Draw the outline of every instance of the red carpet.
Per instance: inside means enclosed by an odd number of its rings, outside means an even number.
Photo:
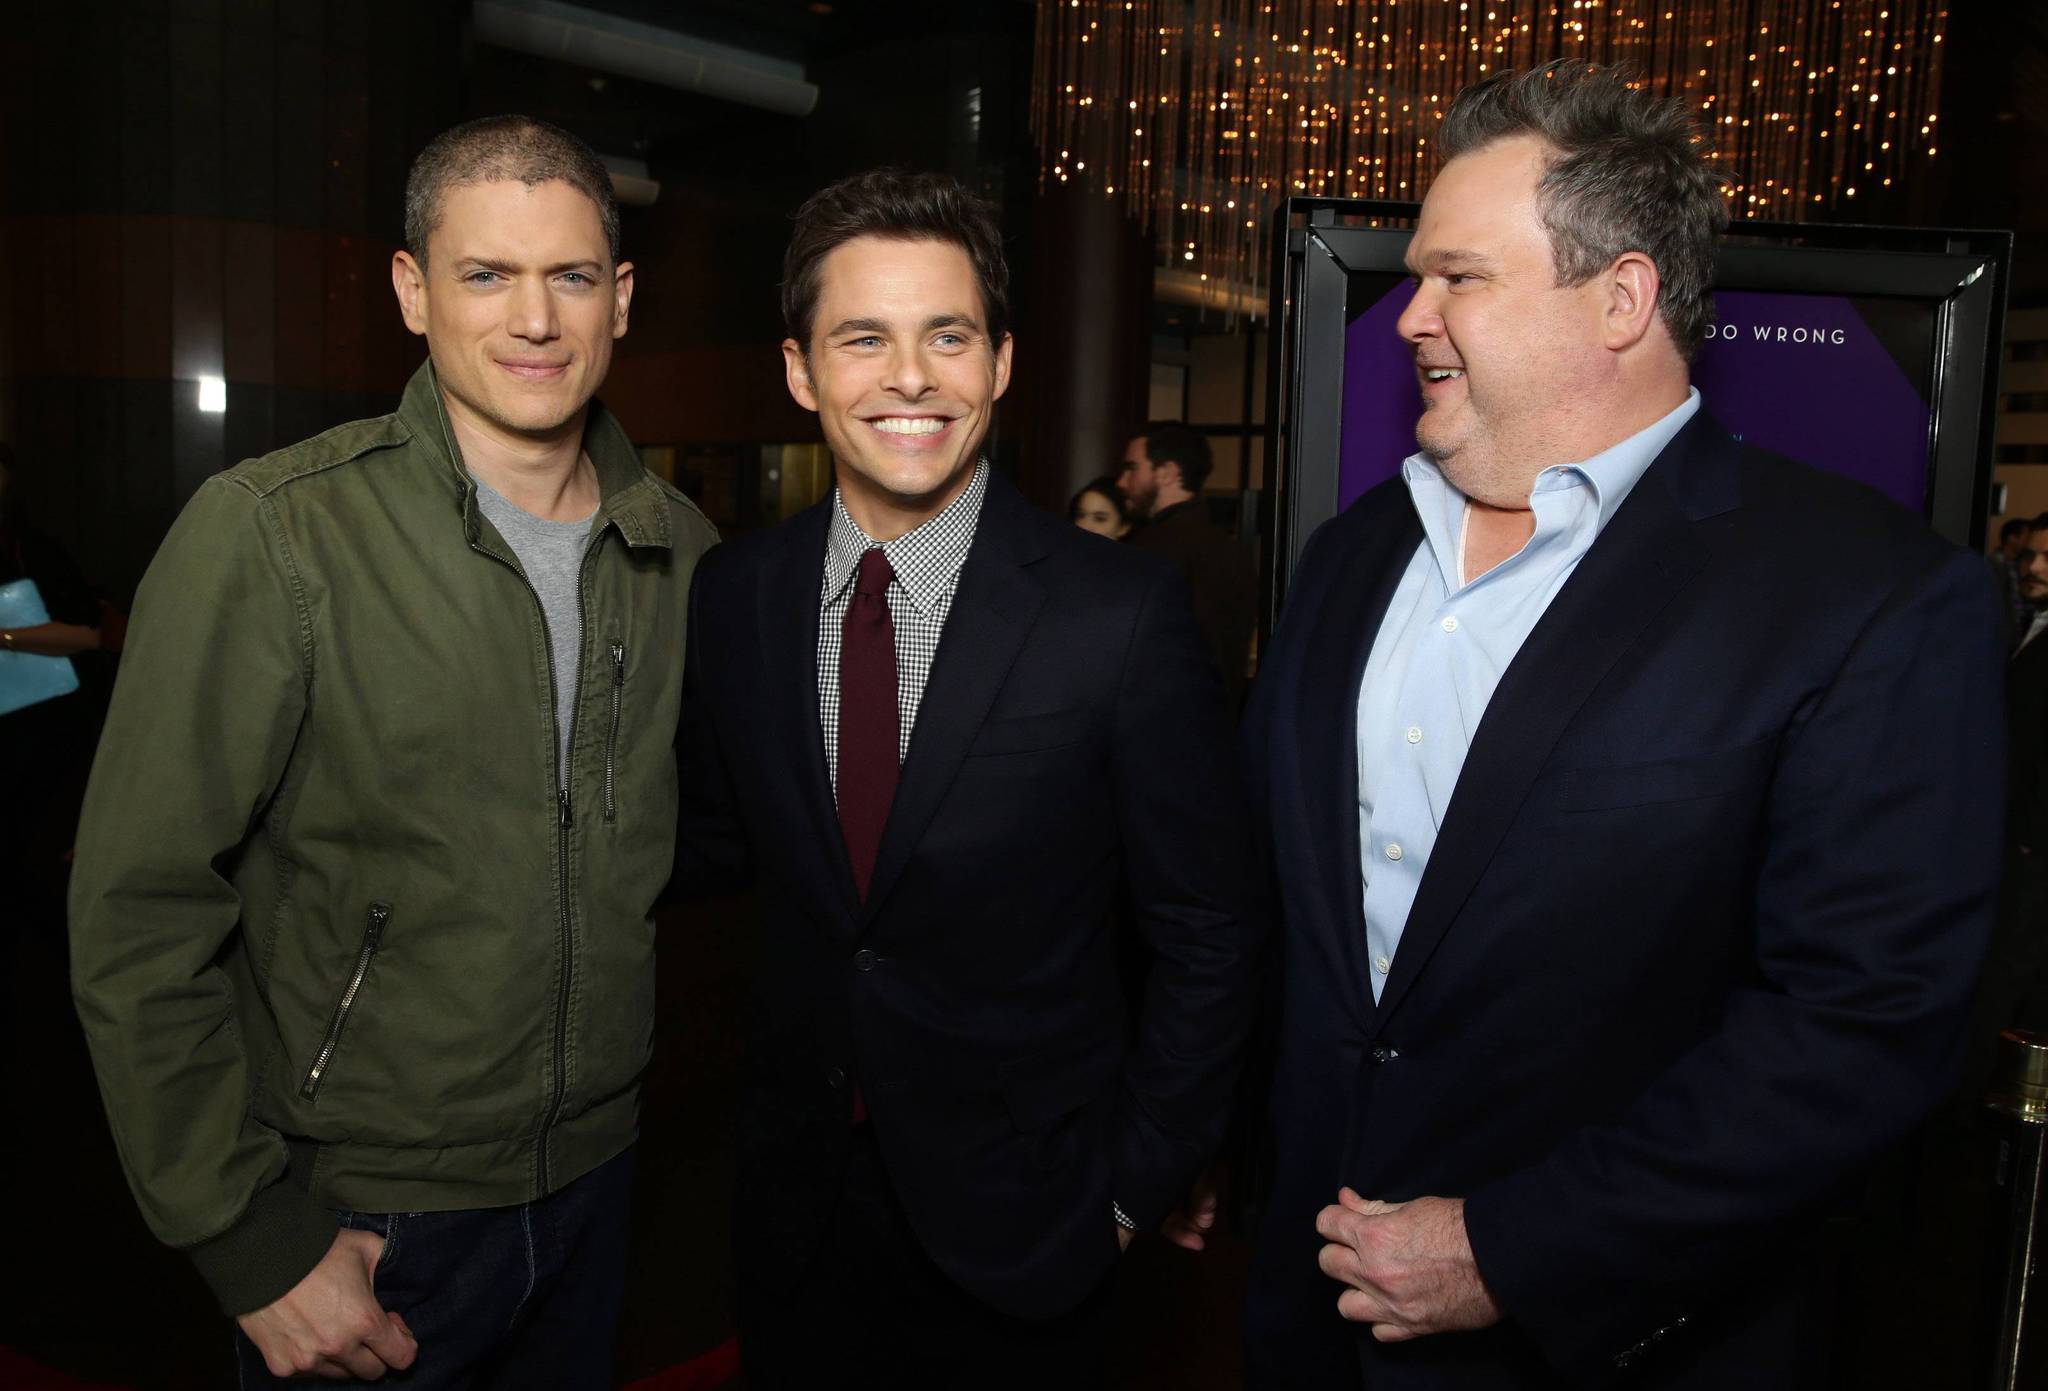
[[[111,1384],[80,1381],[37,1364],[6,1347],[0,1345],[0,1386],[10,1391],[125,1391]]]
[[[740,1363],[737,1339],[729,1339],[724,1343],[704,1354],[649,1377],[629,1384],[623,1391],[705,1391],[724,1386],[737,1375]]]
[[[725,1343],[700,1356],[629,1384],[623,1391],[709,1391],[727,1385],[737,1374],[739,1367],[738,1341],[729,1338]],[[0,1387],[10,1391],[128,1391],[114,1384],[82,1381],[36,1363],[6,1347],[0,1345]]]

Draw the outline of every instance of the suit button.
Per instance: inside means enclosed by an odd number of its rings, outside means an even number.
[[[859,972],[868,972],[873,970],[880,960],[872,950],[863,948],[854,955],[854,965]]]
[[[846,1073],[841,1067],[832,1066],[827,1069],[825,1076],[829,1087],[836,1090],[844,1086],[846,1079]]]
[[[1397,1049],[1386,1045],[1376,1045],[1371,1050],[1369,1056],[1371,1061],[1376,1064],[1383,1064],[1393,1060],[1400,1056]]]

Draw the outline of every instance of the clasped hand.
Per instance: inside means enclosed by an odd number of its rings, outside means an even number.
[[[1433,1333],[1480,1329],[1499,1321],[1503,1312],[1481,1278],[1465,1232],[1463,1199],[1423,1197],[1402,1204],[1367,1200],[1345,1186],[1337,1202],[1319,1212],[1315,1228],[1327,1243],[1319,1254],[1319,1269],[1347,1287],[1338,1299],[1338,1310],[1345,1319],[1370,1324],[1375,1340],[1397,1343]]]
[[[268,1370],[277,1377],[312,1375],[330,1379],[376,1380],[388,1370],[403,1370],[413,1363],[418,1347],[402,1316],[383,1309],[374,1295],[374,1272],[386,1243],[370,1232],[342,1229],[321,1262],[278,1301],[238,1318],[237,1323],[263,1356]]]

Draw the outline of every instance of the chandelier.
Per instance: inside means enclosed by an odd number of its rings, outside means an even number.
[[[1630,62],[1646,85],[1696,106],[1712,154],[1730,171],[1732,216],[1797,220],[1814,213],[1853,214],[1857,197],[1904,177],[1909,161],[1934,157],[1945,9],[1942,0],[1555,0],[1541,4],[1439,0],[1038,0],[1031,116],[1044,181],[1084,184],[1124,198],[1155,235],[1162,261],[1221,292],[1226,285],[1261,290],[1266,270],[1261,223],[1285,195],[1419,199],[1432,169],[1431,136],[1456,92],[1489,73],[1571,56],[1604,65]]]

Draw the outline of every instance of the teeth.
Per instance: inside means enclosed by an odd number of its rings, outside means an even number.
[[[948,422],[942,418],[932,417],[881,417],[870,422],[874,427],[884,432],[902,435],[926,435],[938,433]]]
[[[1433,382],[1447,380],[1465,375],[1460,369],[1435,368],[1436,369],[1426,369],[1426,378]]]

